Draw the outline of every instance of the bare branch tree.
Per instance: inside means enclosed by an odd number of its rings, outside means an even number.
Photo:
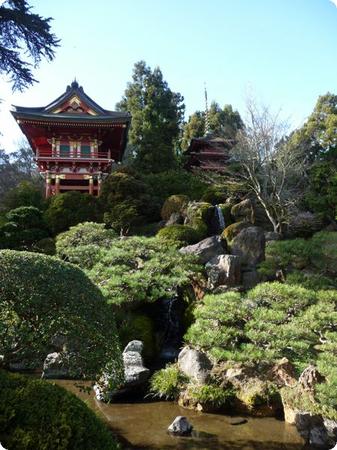
[[[264,210],[273,227],[275,232],[282,233],[284,226],[288,223],[289,216],[299,199],[300,189],[305,171],[305,163],[298,153],[287,145],[287,132],[289,128],[286,122],[282,121],[278,114],[272,114],[267,106],[258,106],[255,100],[250,98],[247,102],[247,118],[245,128],[239,131],[237,135],[237,144],[232,151],[233,159],[240,164],[239,176],[245,180]]]

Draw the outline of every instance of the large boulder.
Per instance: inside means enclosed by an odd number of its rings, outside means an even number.
[[[186,417],[182,416],[177,416],[168,428],[168,432],[178,436],[183,436],[190,435],[193,429],[193,427],[188,421]]]
[[[211,260],[214,257],[223,254],[225,250],[223,242],[220,236],[214,236],[204,239],[196,244],[180,248],[180,252],[186,254],[192,254],[198,257],[200,263],[204,264]]]
[[[211,226],[212,218],[214,215],[214,208],[211,204],[204,202],[194,202],[189,203],[185,211],[185,225],[188,225],[195,229],[202,235],[206,236],[211,234]]]
[[[254,287],[259,283],[261,279],[259,274],[255,267],[249,267],[244,269],[241,274],[241,282],[244,289],[245,291]]]
[[[103,401],[109,401],[122,395],[143,387],[146,383],[150,375],[150,370],[144,367],[142,355],[143,347],[142,341],[135,340],[128,343],[123,352],[124,378],[124,382],[118,391],[113,391],[109,390],[110,380],[114,378],[114,373],[105,373],[97,384],[94,385],[94,389],[97,399]]]
[[[208,358],[205,353],[188,347],[184,347],[178,356],[178,366],[181,371],[186,375],[191,378],[195,381],[200,384],[205,384],[210,374],[212,368],[212,364]]]
[[[175,213],[182,214],[185,209],[186,208],[189,201],[188,197],[184,195],[172,195],[166,199],[163,205],[161,212],[161,216],[163,220],[168,221],[173,213]]]
[[[304,391],[308,391],[313,392],[316,384],[324,382],[324,377],[320,374],[315,366],[311,365],[308,366],[308,367],[304,369],[299,378],[299,383],[301,387]]]
[[[206,265],[206,270],[208,277],[208,288],[213,289],[219,286],[224,285],[231,287],[239,284],[241,279],[240,257],[233,255],[219,255],[212,258]]]
[[[149,369],[145,368],[143,362],[142,353],[143,349],[143,345],[142,341],[133,340],[125,348],[123,352],[124,375],[125,379],[125,383],[124,387],[132,387],[142,385],[146,382],[149,377],[150,373]]]
[[[269,376],[277,385],[279,387],[287,386],[288,387],[294,387],[297,382],[296,375],[294,367],[287,358],[283,357],[280,361],[276,362],[270,371]]]
[[[42,378],[49,379],[62,379],[69,378],[69,372],[64,363],[64,354],[57,352],[52,353],[48,354],[44,362],[43,367]]]
[[[239,256],[242,264],[249,266],[254,266],[263,261],[265,257],[265,238],[263,229],[259,227],[252,226],[244,229],[235,237],[231,245],[231,253],[234,255]]]

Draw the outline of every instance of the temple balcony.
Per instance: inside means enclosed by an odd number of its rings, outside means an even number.
[[[69,161],[90,161],[94,160],[99,161],[113,161],[113,158],[111,158],[111,152],[110,150],[106,152],[93,151],[87,154],[84,154],[80,152],[71,152],[67,153],[59,152],[53,152],[50,150],[45,150],[37,149],[36,151],[35,158],[41,160],[51,160],[58,161],[56,160]]]

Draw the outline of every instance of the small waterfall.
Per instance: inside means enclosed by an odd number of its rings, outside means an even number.
[[[215,208],[216,216],[218,224],[219,233],[220,235],[226,226],[224,216],[221,208],[219,205],[215,205]]]
[[[162,318],[162,328],[163,332],[162,341],[159,358],[166,361],[174,361],[178,355],[181,344],[182,336],[182,332],[181,315],[179,297],[176,295],[169,299],[161,300]]]

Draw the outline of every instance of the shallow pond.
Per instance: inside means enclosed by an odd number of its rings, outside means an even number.
[[[123,403],[105,404],[96,400],[93,394],[88,394],[84,392],[80,392],[73,381],[60,380],[56,383],[76,394],[103,417],[113,431],[120,437],[125,444],[125,449],[168,450],[174,449],[179,450],[304,450],[303,441],[294,427],[273,418],[248,418],[246,423],[239,425],[232,425],[233,418],[228,416],[212,414],[200,413],[183,409],[173,402]],[[191,437],[174,437],[167,434],[166,429],[178,414],[186,416],[195,429]]]

